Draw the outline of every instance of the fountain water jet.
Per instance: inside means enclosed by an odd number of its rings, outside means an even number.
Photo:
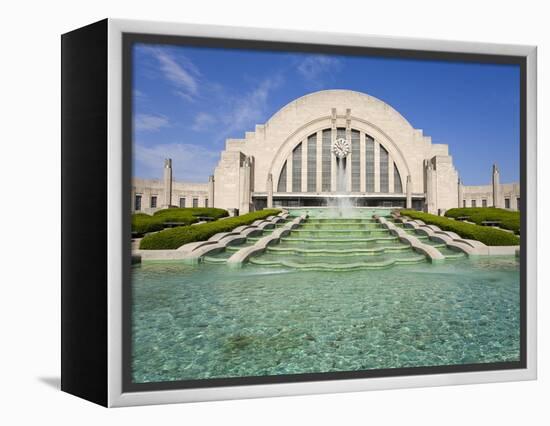
[[[336,206],[339,217],[351,216],[351,210],[354,206],[350,198],[345,196],[346,191],[347,181],[346,158],[337,158],[336,162],[337,172],[337,191],[340,196],[336,198]]]

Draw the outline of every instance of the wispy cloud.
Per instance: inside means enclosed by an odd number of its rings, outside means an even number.
[[[336,58],[324,55],[310,55],[297,64],[297,72],[307,81],[308,85],[314,88],[319,89],[330,83],[333,74],[341,70],[342,64],[340,60]]]
[[[197,131],[201,131],[206,130],[212,126],[216,124],[217,120],[213,115],[203,112],[199,112],[195,117],[194,121],[192,125],[192,130]]]
[[[135,99],[143,99],[147,97],[143,92],[137,89],[134,89],[133,91],[133,95]]]
[[[184,143],[177,143],[159,144],[152,147],[147,147],[137,142],[134,149],[135,153],[134,156],[136,176],[143,178],[160,178],[162,174],[164,159],[169,158],[173,159],[174,174],[174,178],[179,181],[194,182],[207,182],[209,174],[212,174],[219,160],[219,150],[212,150],[200,145]]]
[[[222,137],[235,131],[250,129],[255,125],[265,120],[265,114],[269,107],[269,97],[274,90],[281,86],[283,80],[282,75],[278,74],[264,79],[254,88],[243,96],[233,98],[221,114],[221,121],[226,125]]]
[[[264,122],[272,110],[272,97],[275,91],[282,86],[289,69],[271,70],[269,74],[248,76],[243,76],[246,89],[242,88],[237,92],[233,86],[206,77],[192,61],[190,57],[174,48],[159,46],[147,46],[142,48],[147,57],[148,77],[152,79],[161,79],[168,84],[168,88],[172,95],[193,103],[192,110],[190,105],[182,106],[181,111],[173,111],[170,115],[170,119],[161,115],[135,115],[135,130],[144,132],[162,131],[165,126],[177,129],[185,126],[202,135],[199,144],[205,144],[216,149],[214,153],[217,161],[219,147],[227,137],[240,137],[248,130],[254,130],[255,125]],[[156,100],[155,92],[146,91],[152,100],[147,106],[148,113]],[[166,155],[156,150],[156,160],[161,164]],[[213,162],[206,169],[211,171],[217,162]],[[162,143],[162,138],[159,147],[167,148],[171,146]],[[141,96],[141,92],[135,92],[136,98]],[[243,81],[239,81],[235,86],[242,86]],[[164,105],[164,111],[171,105]],[[200,161],[194,159],[192,165]],[[189,174],[192,178],[195,172]],[[146,154],[151,157],[152,152]],[[294,63],[291,69],[295,69]]]
[[[157,131],[162,128],[167,127],[170,125],[168,118],[162,115],[141,114],[137,114],[134,119],[134,127],[136,131]]]
[[[177,54],[177,58],[168,51],[168,50],[156,47],[146,49],[158,62],[164,77],[174,85],[176,94],[189,101],[193,101],[199,94],[199,83],[200,71],[188,58],[181,54]]]

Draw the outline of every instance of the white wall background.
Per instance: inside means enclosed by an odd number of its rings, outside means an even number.
[[[283,28],[539,45],[539,163],[548,158],[548,84],[550,36],[545,2],[526,0],[520,2],[465,0],[457,2],[410,0],[376,1],[316,1],[309,4],[295,0],[251,1],[193,1],[145,0],[36,1],[21,0],[2,2],[0,105],[1,112],[0,199],[1,210],[0,268],[0,424],[18,424],[181,424],[189,425],[224,424],[373,424],[467,425],[472,424],[549,424],[550,365],[548,324],[550,320],[548,281],[550,277],[544,261],[547,243],[539,243],[539,380],[534,382],[419,389],[135,408],[107,410],[60,392],[56,388],[59,378],[60,242],[60,34],[100,19],[108,17]],[[548,202],[539,190],[539,217],[548,218]],[[549,184],[549,170],[540,167],[539,188]],[[540,239],[548,235],[548,225],[541,221],[539,228]]]

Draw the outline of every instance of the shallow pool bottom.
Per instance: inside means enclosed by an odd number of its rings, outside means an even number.
[[[225,265],[143,264],[132,269],[133,303],[133,380],[138,383],[147,382],[343,371],[515,361],[519,360],[519,262],[511,256],[476,259],[465,258],[439,264],[425,263],[395,266],[390,269],[343,272],[294,271],[282,268],[247,265],[241,269],[230,269]]]

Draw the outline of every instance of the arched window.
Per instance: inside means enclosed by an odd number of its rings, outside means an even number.
[[[277,187],[277,192],[286,192],[287,178],[287,163],[286,160],[281,170]]]
[[[379,169],[380,175],[380,193],[389,193],[389,178],[388,171],[389,155],[387,150],[380,144],[380,165]]]
[[[277,192],[287,192],[300,193],[304,191],[310,193],[320,192],[343,191],[374,193],[388,193],[403,194],[405,187],[394,158],[384,146],[369,135],[357,129],[348,129],[340,127],[335,129],[327,128],[311,133],[294,147],[282,167],[277,184]],[[348,155],[343,159],[337,159],[332,151],[333,138],[344,138],[348,140],[350,150]],[[332,163],[345,166],[346,180],[342,182],[342,178],[336,179],[341,188],[332,187]]]
[[[331,146],[332,140],[331,133],[332,133],[331,129],[324,129],[322,135],[322,192],[331,192],[331,160],[332,162],[331,153]]]
[[[366,192],[374,193],[375,189],[374,183],[375,175],[375,170],[374,147],[374,140],[366,134],[366,142],[365,146],[366,158]]]
[[[301,192],[302,178],[302,143],[299,143],[294,149],[292,155],[292,192]]]
[[[308,137],[307,142],[307,192],[316,192],[317,190],[316,186],[317,178],[317,134],[315,133]]]
[[[394,192],[397,193],[403,193],[403,188],[400,174],[398,169],[395,163],[394,164]]]
[[[360,132],[356,130],[352,130],[351,135],[351,192],[360,192],[360,165],[361,161],[360,154]]]
[[[347,191],[347,172],[342,176],[337,176],[336,181],[336,188],[332,188],[338,192],[343,192]],[[345,170],[339,167],[347,167],[349,170],[349,157],[343,158],[345,159],[336,158],[336,165],[337,163],[336,170],[338,175],[341,170]],[[346,128],[340,128],[342,127],[336,129],[336,139],[347,139]]]

